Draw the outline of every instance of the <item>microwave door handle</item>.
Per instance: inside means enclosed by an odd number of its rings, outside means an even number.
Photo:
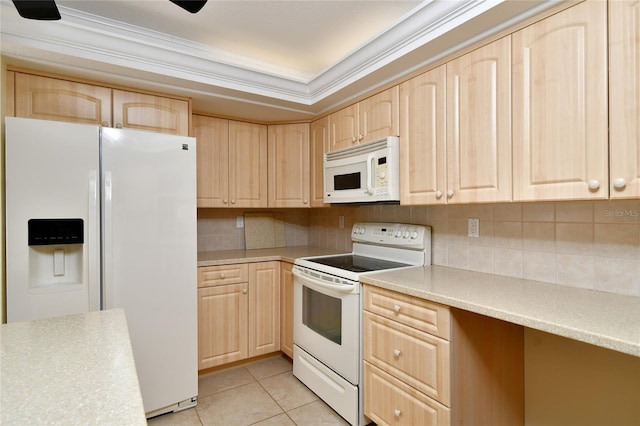
[[[374,194],[373,184],[372,180],[376,178],[373,176],[374,164],[375,158],[376,158],[374,154],[369,154],[367,160],[367,192],[370,196]]]

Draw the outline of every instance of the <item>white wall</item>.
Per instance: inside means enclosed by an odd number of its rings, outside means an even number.
[[[6,289],[5,262],[5,218],[4,220],[5,204],[4,177],[4,122],[6,102],[4,92],[6,85],[6,64],[3,57],[0,54],[0,87],[2,90],[0,93],[0,323],[6,323],[5,293]]]

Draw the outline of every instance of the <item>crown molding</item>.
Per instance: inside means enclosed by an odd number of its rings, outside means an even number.
[[[429,0],[398,20],[383,32],[318,75],[300,73],[201,44],[60,6],[62,21],[34,21],[21,19],[9,1],[0,1],[2,54],[40,61],[39,52],[46,52],[46,58],[54,58],[56,54],[61,55],[61,64],[68,57],[86,61],[169,77],[210,87],[216,87],[307,106],[313,105],[407,55],[420,49],[478,16],[504,3],[508,0],[465,0],[461,1]],[[561,0],[541,0],[533,3],[530,12],[512,18],[520,21]],[[479,29],[479,33],[454,45],[440,46],[440,52],[455,51],[479,37],[486,36],[487,29]],[[412,71],[414,67],[397,72],[385,80],[397,79]],[[437,59],[432,57],[423,59],[422,65]]]

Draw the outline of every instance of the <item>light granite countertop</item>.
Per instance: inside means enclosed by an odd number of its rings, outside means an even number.
[[[0,372],[0,425],[88,425],[92,424],[109,425],[147,425],[124,311],[118,309],[40,320],[4,324],[0,326],[1,365]]]
[[[269,261],[283,261],[293,263],[296,258],[341,253],[345,252],[310,246],[290,246],[292,247],[272,248],[246,250],[242,249],[201,252],[198,253],[198,267],[242,263]]]
[[[640,357],[640,297],[628,296],[507,277],[436,266],[426,266],[367,274],[361,277],[361,282],[392,290],[502,320]]]

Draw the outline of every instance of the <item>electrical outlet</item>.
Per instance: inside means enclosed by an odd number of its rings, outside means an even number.
[[[242,216],[237,216],[237,222],[236,224],[237,228],[244,228],[244,217]]]
[[[479,227],[480,223],[478,218],[469,218],[468,221],[468,237],[478,238],[479,236]]]
[[[342,229],[343,229],[345,224],[344,220],[344,216],[340,215],[342,216],[339,216],[339,228]]]

